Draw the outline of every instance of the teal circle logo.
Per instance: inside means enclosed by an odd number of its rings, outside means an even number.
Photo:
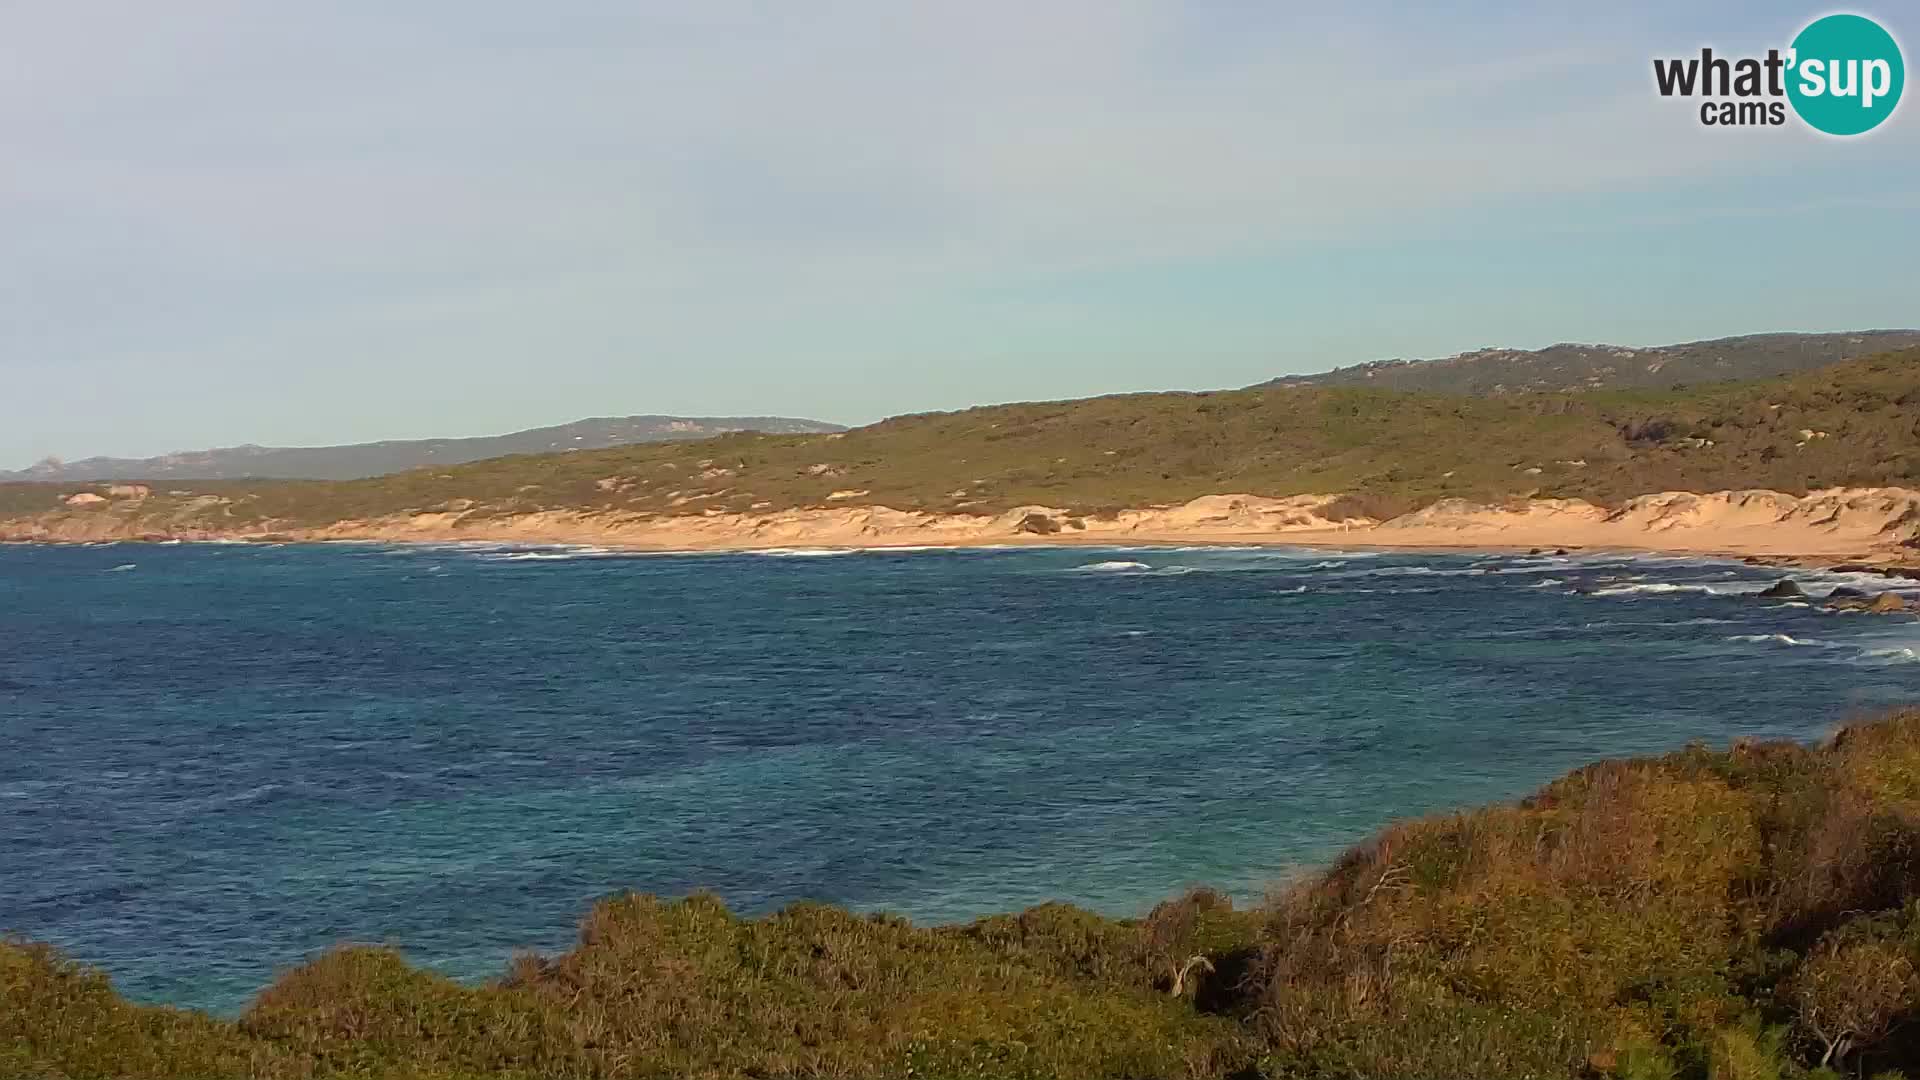
[[[1834,14],[1820,18],[1802,29],[1792,43],[1787,92],[1793,108],[1803,121],[1820,132],[1837,136],[1860,135],[1882,124],[1896,109],[1904,86],[1904,65],[1899,46],[1890,33],[1873,20],[1855,14]]]

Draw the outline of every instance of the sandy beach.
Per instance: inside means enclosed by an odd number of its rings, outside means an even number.
[[[1802,497],[1765,490],[1648,494],[1609,508],[1577,500],[1537,499],[1488,506],[1451,499],[1386,521],[1330,518],[1335,494],[1273,498],[1244,494],[1209,494],[1178,505],[1145,508],[1094,518],[1047,506],[1023,506],[993,515],[945,514],[870,506],[799,509],[759,514],[641,515],[586,511],[546,511],[507,516],[436,512],[340,521],[317,527],[289,527],[270,522],[238,529],[136,506],[104,504],[0,522],[0,539],[33,542],[87,542],[134,539],[437,542],[475,541],[588,545],[652,551],[750,550],[776,548],[883,548],[1011,545],[1248,544],[1399,549],[1599,549],[1907,566],[1920,562],[1920,492],[1898,487],[1817,490]]]

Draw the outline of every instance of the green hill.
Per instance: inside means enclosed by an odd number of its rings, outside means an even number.
[[[1759,334],[1663,346],[1632,347],[1598,344],[1561,343],[1537,350],[1487,348],[1439,359],[1378,361],[1319,373],[1280,377],[1267,385],[1361,385],[1392,389],[1476,395],[1638,388],[1666,389],[1678,386],[1788,374],[1920,344],[1920,330],[1877,330],[1826,334],[1790,333]]]
[[[1820,749],[1773,742],[1590,765],[1519,803],[1395,824],[1328,869],[1244,912],[1205,890],[1167,902],[1141,920],[1111,920],[1059,904],[946,928],[804,904],[760,920],[738,919],[712,898],[611,897],[592,909],[571,952],[522,957],[494,984],[468,988],[412,967],[387,949],[340,948],[283,975],[235,1021],[125,1003],[102,977],[33,944],[0,944],[0,1076],[31,1078],[385,1077],[390,1078],[854,1077],[1191,1078],[1765,1078],[1920,1075],[1920,709],[1841,732]]]
[[[842,426],[809,420],[778,417],[689,417],[641,415],[595,418],[496,436],[402,440],[320,447],[267,447],[254,445],[180,452],[143,459],[93,457],[76,461],[44,460],[20,472],[0,471],[0,480],[84,483],[124,480],[200,481],[222,479],[350,479],[382,475],[428,465],[452,465],[517,453],[538,453],[700,438],[740,430],[782,433],[813,433],[845,430]]]
[[[1920,347],[1774,379],[1682,389],[1519,394],[1488,398],[1349,387],[1274,387],[1222,392],[1136,394],[899,417],[845,433],[818,435],[735,434],[694,442],[505,458],[355,481],[158,484],[148,500],[73,513],[125,513],[156,525],[295,526],[427,510],[459,510],[476,517],[552,509],[672,514],[879,503],[901,509],[994,512],[1036,502],[1090,514],[1227,492],[1277,496],[1313,492],[1354,492],[1371,516],[1411,509],[1447,496],[1489,501],[1528,495],[1576,496],[1606,503],[1653,491],[1769,488],[1790,492],[1837,485],[1920,485]],[[55,512],[74,486],[0,484],[0,515]]]

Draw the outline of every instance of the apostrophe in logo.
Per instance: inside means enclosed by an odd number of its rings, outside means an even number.
[[[1812,129],[1833,136],[1857,136],[1880,126],[1896,110],[1904,88],[1904,62],[1897,42],[1887,30],[1871,19],[1855,14],[1831,14],[1815,20],[1802,29],[1787,49],[1768,49],[1765,57],[1733,58],[1715,55],[1711,48],[1702,48],[1698,57],[1653,60],[1656,86],[1662,97],[1703,98],[1697,114],[1702,125],[1710,127],[1780,126],[1787,122],[1788,108]]]
[[[1788,96],[1796,113],[1809,125],[1829,135],[1848,136],[1865,133],[1883,123],[1898,105],[1904,85],[1904,65],[1900,49],[1890,33],[1873,20],[1854,14],[1833,14],[1812,22],[1795,37],[1788,55]]]

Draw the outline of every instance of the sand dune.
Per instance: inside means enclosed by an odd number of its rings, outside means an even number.
[[[1336,519],[1334,494],[1272,498],[1243,494],[1206,495],[1182,504],[1123,511],[1108,517],[1083,517],[1059,508],[1027,505],[994,515],[947,514],[869,506],[799,509],[759,514],[637,515],[549,511],[501,517],[442,512],[342,521],[318,528],[276,529],[270,524],[232,532],[78,509],[0,522],[0,539],[53,542],[165,537],[186,539],[249,538],[414,541],[480,540],[539,543],[586,543],[642,549],[672,550],[1011,544],[1256,543],[1424,548],[1586,547],[1668,552],[1844,558],[1892,564],[1920,561],[1920,492],[1898,487],[1820,490],[1801,497],[1766,490],[1650,493],[1611,509],[1578,500],[1536,499],[1491,506],[1450,499],[1390,520]]]

